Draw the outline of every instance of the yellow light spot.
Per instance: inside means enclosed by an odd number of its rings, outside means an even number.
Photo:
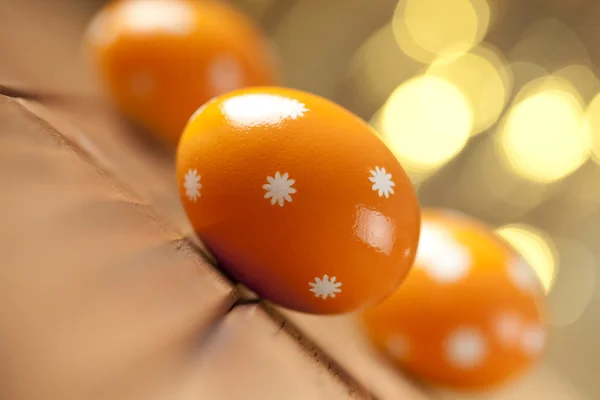
[[[404,0],[399,3],[395,11],[393,22],[394,33],[401,48],[410,56],[420,61],[427,62],[437,55],[448,49],[467,51],[483,39],[489,26],[490,16],[490,10],[486,0]]]
[[[549,293],[553,285],[556,274],[557,266],[557,253],[554,242],[547,234],[533,227],[522,224],[514,224],[512,225],[506,225],[497,229],[496,233],[512,246],[531,266],[538,276],[546,293]]]
[[[455,84],[462,92],[467,99],[473,112],[473,134],[481,133],[495,123],[506,105],[511,88],[511,77],[503,61],[493,49],[484,47],[477,47],[468,53],[443,55],[434,61],[428,70],[427,74],[441,77]]]
[[[436,167],[430,167],[428,168],[418,165],[406,163],[401,160],[395,152],[394,152],[396,156],[403,165],[403,167],[413,185],[417,188],[428,178],[436,172],[438,168]],[[369,123],[388,148],[392,149],[392,145],[390,141],[389,137],[383,135],[382,120],[383,109],[379,109],[372,117],[369,122]]]
[[[381,111],[379,128],[387,143],[402,163],[410,169],[424,171],[433,171],[451,159],[463,149],[469,137],[472,125],[472,116],[470,107],[464,96],[456,86],[442,78],[431,76],[419,76],[408,81],[396,89],[392,94]]]
[[[583,106],[574,88],[563,81],[549,80],[543,83],[534,82],[535,91],[531,95],[519,93],[516,104],[507,116],[498,136],[501,159],[516,173],[523,178],[536,182],[545,183],[557,181],[578,169],[589,158],[590,148],[589,133],[583,117]]]
[[[586,112],[585,119],[585,123],[591,137],[592,149],[592,158],[596,163],[600,164],[600,94],[597,94],[592,100],[588,106]]]

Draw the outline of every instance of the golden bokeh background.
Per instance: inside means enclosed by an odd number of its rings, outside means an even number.
[[[280,49],[287,85],[312,91],[337,101],[369,122],[383,137],[406,168],[417,188],[423,205],[451,207],[487,221],[533,265],[543,283],[549,304],[548,322],[554,327],[548,363],[578,391],[571,398],[600,398],[596,371],[600,368],[600,289],[595,282],[600,264],[600,106],[600,72],[595,63],[600,60],[600,2],[593,0],[388,0],[236,1],[239,5],[261,22]],[[532,392],[530,398],[553,398],[548,382],[548,393]]]

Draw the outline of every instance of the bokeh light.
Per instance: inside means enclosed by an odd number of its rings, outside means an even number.
[[[424,171],[434,170],[451,159],[463,149],[468,140],[472,125],[472,113],[467,99],[455,85],[440,77],[423,75],[412,79],[397,88],[392,94],[381,111],[379,129],[390,147],[402,163],[410,169]]]
[[[437,58],[428,69],[427,74],[442,77],[456,85],[468,100],[473,113],[473,126],[472,133],[477,134],[487,129],[497,121],[508,100],[512,83],[512,78],[509,71],[506,67],[506,63],[496,51],[489,47],[479,46],[466,53],[455,53],[445,54]]]
[[[595,96],[589,104],[586,110],[585,120],[585,124],[590,134],[590,138],[592,147],[592,158],[596,163],[600,164],[600,93]]]
[[[404,0],[399,2],[393,20],[394,33],[399,45],[409,56],[424,62],[429,62],[436,56],[448,50],[457,51],[466,51],[482,41],[488,30],[490,19],[490,8],[485,0]]]
[[[546,233],[528,225],[520,224],[513,224],[500,227],[495,232],[516,249],[526,261],[530,264],[537,274],[541,282],[546,293],[550,292],[555,279],[558,262],[558,255],[553,241]]]
[[[566,81],[554,78],[534,83],[525,88],[517,97],[516,102],[503,123],[498,136],[500,154],[508,166],[521,177],[535,182],[548,183],[556,181],[575,171],[588,159],[590,151],[589,131],[584,121],[584,112],[582,102],[575,88]]]

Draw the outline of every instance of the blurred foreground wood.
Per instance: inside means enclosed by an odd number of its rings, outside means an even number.
[[[305,348],[285,331],[278,333],[278,324],[263,313],[261,317],[239,319],[237,311],[229,312],[236,298],[233,288],[177,231],[157,221],[146,201],[121,189],[110,174],[98,168],[86,153],[17,100],[0,97],[0,118],[2,125],[0,140],[0,177],[5,186],[0,202],[4,211],[1,247],[2,265],[0,272],[0,353],[3,359],[0,394],[5,399],[168,399],[191,398],[211,392],[210,399],[230,399],[233,390],[262,398],[288,398],[286,391],[292,387],[299,398],[371,398],[370,394],[319,358],[319,349]]]

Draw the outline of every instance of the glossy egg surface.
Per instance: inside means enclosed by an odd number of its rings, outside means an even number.
[[[278,80],[276,60],[271,45],[253,22],[227,2],[212,0],[122,0],[111,2],[100,11],[90,23],[86,37],[86,44],[92,66],[109,96],[123,112],[144,126],[165,143],[176,145],[182,130],[192,113],[205,102],[218,95],[243,87],[275,84]]]
[[[365,311],[362,316],[366,330],[373,343],[404,369],[424,381],[460,389],[479,389],[501,384],[511,377],[517,376],[541,356],[546,346],[547,332],[542,320],[543,290],[535,272],[514,250],[493,233],[491,228],[467,216],[449,210],[425,209],[422,215],[421,237],[414,266],[406,280],[393,296],[377,306]]]
[[[209,102],[192,117],[183,134],[178,148],[177,172],[183,205],[198,235],[230,273],[266,299],[291,309],[311,313],[329,314],[348,312],[375,304],[394,292],[412,265],[418,239],[420,220],[418,201],[412,185],[398,161],[366,123],[345,109],[324,98],[298,90],[268,87],[242,90],[225,95]]]

